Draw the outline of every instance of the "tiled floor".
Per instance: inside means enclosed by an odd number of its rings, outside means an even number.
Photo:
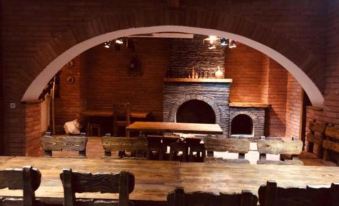
[[[87,158],[101,158],[104,156],[104,152],[102,146],[100,137],[89,137],[89,140],[87,146]],[[316,166],[335,166],[335,164],[331,162],[326,162],[322,160],[317,158],[314,154],[308,153],[302,153],[300,156],[300,160],[305,164],[303,165]],[[251,143],[250,148],[251,146],[251,151],[245,155],[245,158],[250,161],[251,164],[256,164],[256,163],[259,158],[259,154],[256,147],[256,143]],[[237,159],[238,155],[234,153],[222,152],[215,152],[214,156],[218,158],[229,159]],[[74,152],[53,152],[53,156],[56,157],[78,157],[78,153]],[[279,159],[279,155],[267,155],[267,159],[270,160],[274,160],[278,161]],[[118,158],[117,154],[112,153],[112,158]]]

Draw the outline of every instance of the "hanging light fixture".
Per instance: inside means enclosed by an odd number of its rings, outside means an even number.
[[[215,35],[211,35],[204,39],[204,41],[208,41],[209,44],[208,49],[216,49],[218,45],[219,46],[222,47],[227,47],[231,49],[236,48],[237,46],[235,41],[230,39],[224,38],[219,37]]]
[[[111,45],[111,42],[109,41],[107,42],[105,42],[104,45],[105,48],[109,49]]]
[[[124,43],[122,39],[117,39],[116,38],[115,43],[118,44],[122,45]]]

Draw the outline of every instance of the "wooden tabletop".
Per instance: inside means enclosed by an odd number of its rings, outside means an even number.
[[[141,122],[137,121],[128,126],[126,129],[130,131],[157,132],[176,132],[187,133],[208,134],[221,134],[224,132],[218,124],[208,124],[186,123],[164,122]]]
[[[112,117],[114,114],[113,110],[86,110],[81,112],[81,115],[89,117]],[[148,117],[150,113],[148,112],[143,112],[134,111],[130,112],[130,117],[133,118],[137,118],[144,119]]]
[[[307,185],[324,185],[328,186],[333,182],[339,182],[339,167],[330,167],[291,165],[258,165],[227,163],[185,163],[170,161],[133,160],[105,158],[101,159],[71,158],[52,158],[42,157],[38,158],[30,157],[0,157],[0,169],[11,168],[18,168],[27,165],[32,165],[40,170],[42,174],[42,181],[40,186],[36,193],[37,197],[41,197],[46,200],[53,199],[61,199],[63,196],[63,190],[59,175],[63,168],[71,168],[75,171],[88,172],[108,172],[117,173],[123,170],[128,171],[134,174],[136,182],[135,188],[130,197],[133,200],[142,200],[165,201],[168,193],[172,191],[177,187],[183,187],[187,191],[201,191],[233,193],[243,190],[249,190],[256,194],[259,186],[266,183],[267,180],[272,180],[277,182],[279,186],[290,187],[304,187]],[[87,194],[78,194],[79,197],[90,198],[108,198],[117,197],[110,194]],[[16,190],[10,191],[6,189],[0,189],[0,196],[21,196],[23,192]]]

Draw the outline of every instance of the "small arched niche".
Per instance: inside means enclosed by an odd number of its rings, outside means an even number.
[[[216,117],[215,113],[213,109],[210,105],[203,101],[199,100],[190,100],[186,102],[185,102],[178,108],[176,116],[176,122],[191,123],[209,123],[213,124],[216,123]]]
[[[239,114],[232,119],[231,126],[231,135],[252,135],[253,133],[253,121],[251,117],[245,114]]]

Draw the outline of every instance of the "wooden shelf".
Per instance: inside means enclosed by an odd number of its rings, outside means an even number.
[[[165,77],[164,82],[173,83],[232,83],[232,79],[220,79],[212,78],[206,79],[200,78],[202,79],[185,78],[166,78]]]
[[[268,108],[270,105],[269,104],[259,103],[242,102],[233,102],[228,104],[230,105],[228,106],[233,107],[237,107],[252,108]]]

